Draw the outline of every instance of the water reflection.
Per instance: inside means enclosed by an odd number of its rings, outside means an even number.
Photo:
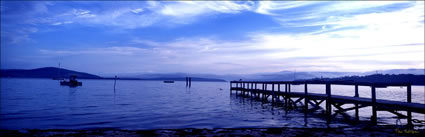
[[[77,95],[76,91],[77,93],[77,88],[68,88],[68,101],[72,102],[73,101],[76,99],[76,93]]]
[[[302,117],[302,120],[295,122],[299,122],[303,121],[303,127],[317,127],[318,121],[322,121],[325,126],[329,128],[334,127],[339,127],[342,125],[347,124],[359,127],[373,124],[369,121],[360,121],[353,117],[345,113],[335,113],[332,115],[325,115],[325,112],[322,107],[312,107],[307,110],[304,109],[304,107],[286,107],[283,105],[279,105],[275,103],[274,104],[270,101],[265,101],[261,99],[256,98],[252,98],[248,96],[245,96],[240,94],[232,93],[230,97],[232,101],[233,100],[237,100],[238,104],[234,105],[253,111],[260,111],[264,113],[269,113],[273,115],[281,116],[282,120],[294,122],[294,119],[295,118]],[[259,108],[255,106],[262,106]]]
[[[191,94],[191,88],[186,87],[186,92],[185,93],[187,94]]]

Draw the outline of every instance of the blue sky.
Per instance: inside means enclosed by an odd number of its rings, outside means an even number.
[[[149,1],[140,2],[132,1],[117,2],[111,1],[89,1],[59,2],[47,1],[7,2],[1,1],[1,67],[6,69],[15,68],[27,69],[50,66],[57,66],[60,61],[62,67],[97,74],[132,73],[172,73],[176,72],[191,73],[237,74],[286,71],[345,71],[360,72],[384,69],[424,68],[424,1],[400,1],[396,2],[386,1],[359,2],[353,1],[337,2],[315,1],[209,1],[196,2],[186,1],[167,1],[163,2]]]

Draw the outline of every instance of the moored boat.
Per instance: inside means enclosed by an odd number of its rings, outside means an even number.
[[[165,80],[164,83],[174,83],[174,81],[170,80]]]
[[[76,76],[75,75],[71,75],[73,76],[70,76],[69,81],[64,80],[60,81],[60,85],[73,87],[78,86],[82,86],[82,82],[78,82],[76,79]]]

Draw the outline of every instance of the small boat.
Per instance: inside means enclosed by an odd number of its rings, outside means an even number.
[[[56,77],[52,77],[52,80],[65,80],[63,79],[65,78],[61,77],[60,72],[61,68],[60,67],[60,63],[59,61],[58,70],[58,76]]]
[[[174,83],[174,81],[170,80],[166,80],[162,82],[166,83]]]
[[[82,82],[78,82],[76,79],[76,77],[77,76],[73,75],[71,77],[70,75],[69,81],[64,80],[60,81],[60,85],[65,86],[75,87],[78,86],[82,86]]]

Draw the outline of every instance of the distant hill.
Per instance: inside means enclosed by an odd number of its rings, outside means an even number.
[[[258,80],[265,81],[288,81],[304,79],[325,78],[335,78],[347,76],[363,76],[375,74],[408,74],[421,75],[425,75],[425,69],[391,69],[387,70],[382,70],[363,72],[343,72],[309,71],[291,71],[269,72],[262,73],[244,74],[210,74],[188,73],[148,73],[150,72],[142,73],[126,73],[104,74],[108,77],[112,77],[117,74],[120,77],[125,77],[131,79],[148,79],[169,78],[183,78],[187,76],[199,78],[220,79],[229,81],[242,79],[243,80],[250,80],[254,81]]]
[[[380,74],[408,74],[421,75],[425,75],[425,69],[416,69],[410,68],[412,69],[396,69],[384,70],[380,70],[367,72],[363,73],[369,75],[371,74],[375,74],[377,73]]]
[[[186,77],[162,77],[146,78],[140,78],[124,77],[118,77],[118,79],[125,80],[145,80],[162,81],[168,80],[177,81],[185,81],[186,79]],[[205,78],[195,77],[191,77],[191,80],[194,81],[201,81],[218,82],[226,82],[226,80],[213,78]],[[113,77],[106,77],[102,79],[116,79]]]
[[[186,79],[186,77],[156,77],[158,78],[154,78],[144,79],[145,80],[166,80],[181,81],[185,81]],[[204,81],[219,82],[225,82],[227,81],[222,79],[208,78],[203,78],[195,77],[191,77],[191,80],[194,81]]]
[[[134,80],[165,80],[184,81],[186,76],[192,77],[192,81],[221,81],[238,80],[240,79],[245,80],[278,81],[307,80],[305,79],[317,79],[324,78],[322,79],[358,80],[362,81],[367,79],[368,81],[377,78],[381,81],[396,81],[395,79],[406,82],[410,80],[416,84],[421,84],[420,79],[415,75],[425,75],[425,69],[397,69],[383,70],[364,72],[322,72],[318,71],[306,72],[299,72],[287,71],[263,73],[247,74],[200,74],[178,73],[119,73],[107,75],[106,77],[102,77],[87,73],[80,72],[64,69],[60,69],[62,77],[67,78],[73,74],[77,75],[77,78],[96,79],[114,79],[113,77],[118,74],[119,79]],[[49,78],[58,77],[58,72],[59,68],[51,67],[25,70],[21,69],[13,69],[1,70],[0,77],[22,77],[45,78]],[[382,76],[373,76],[375,75],[384,75]]]
[[[60,77],[64,78],[68,78],[72,75],[76,75],[78,77],[76,78],[87,79],[115,79],[112,77],[108,77],[106,78],[91,74],[87,73],[74,71],[72,70],[62,69],[54,67],[43,67],[45,68],[29,69],[5,69],[0,71],[0,77],[26,78],[58,78],[59,76],[59,71],[60,73]],[[130,80],[156,80],[160,81],[164,80],[185,81],[185,76],[183,75],[153,75],[149,77],[142,77],[138,78],[130,77],[120,77],[119,75],[119,79]],[[225,80],[216,78],[208,78],[196,77],[192,77],[192,81],[204,81],[221,82],[225,82]]]
[[[224,76],[222,77],[228,80],[237,80],[241,79],[245,80],[249,80],[276,81],[285,81],[300,80],[304,79],[325,78],[336,78],[348,76],[364,76],[376,74],[387,74],[391,75],[396,74],[406,74],[421,75],[425,75],[425,69],[391,69],[387,70],[381,70],[365,72],[325,72],[317,71],[305,72],[299,71],[301,72],[287,71],[276,72],[264,73],[249,74],[243,75],[232,75]]]
[[[371,82],[371,83],[375,82],[396,83],[410,83],[414,85],[425,85],[425,75],[402,74],[394,75],[396,74],[394,74],[372,74],[374,75],[360,76],[348,76],[336,78],[317,78],[312,80],[332,81],[344,81],[363,82]]]
[[[26,69],[9,69],[1,70],[0,77],[8,77],[27,78],[55,78],[59,77],[59,71],[60,73],[60,77],[65,78],[67,78],[72,75],[76,75],[78,77],[76,78],[95,79],[101,79],[102,77],[95,75],[87,73],[74,71],[70,70],[57,68],[53,67],[43,67],[45,68],[30,69],[24,70]]]
[[[205,75],[192,74],[180,73],[163,73],[165,74],[159,73],[148,73],[144,74],[135,74],[131,75],[127,74],[121,74],[120,76],[125,78],[120,78],[123,79],[129,79],[148,80],[168,80],[181,81],[185,81],[186,76],[187,77],[191,77],[192,79],[192,81],[208,81],[219,82],[223,82],[227,81],[225,80],[220,77],[216,77],[216,75],[209,74]]]

